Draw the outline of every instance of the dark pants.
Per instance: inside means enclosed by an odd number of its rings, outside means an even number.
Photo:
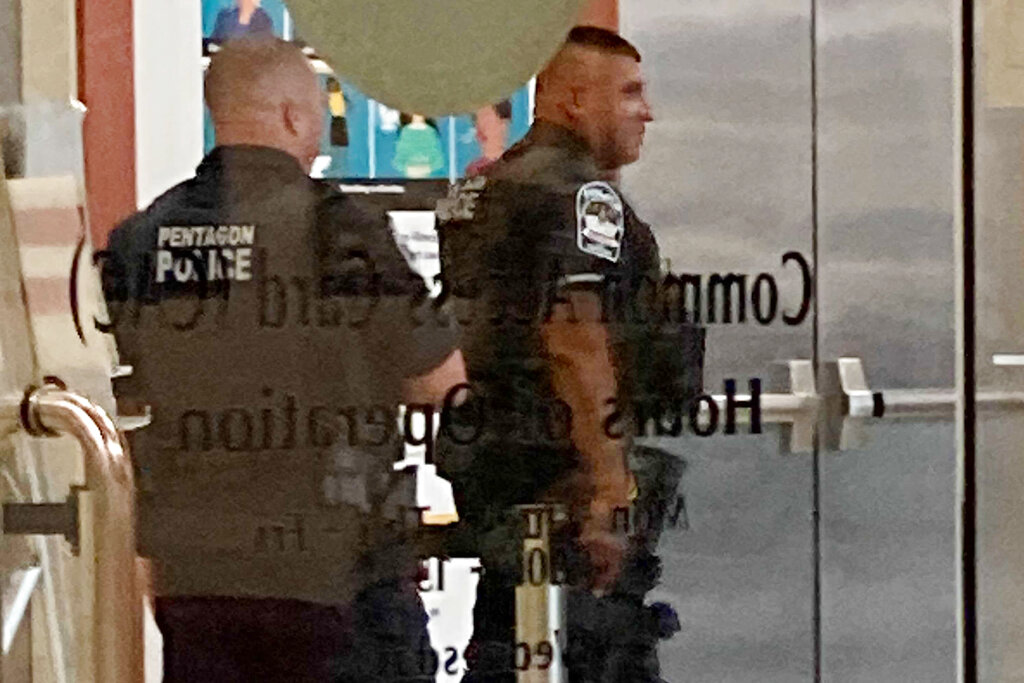
[[[657,644],[679,630],[678,619],[672,607],[659,603],[644,605],[647,594],[660,582],[660,561],[654,553],[663,529],[674,522],[676,495],[686,464],[679,458],[655,448],[633,446],[629,462],[638,482],[639,498],[636,502],[643,528],[632,529],[624,565],[612,593],[599,599],[583,587],[590,584],[591,570],[587,553],[578,543],[579,529],[571,523],[551,531],[552,563],[562,567],[567,578],[566,634],[561,634],[562,642],[550,646],[560,648],[568,673],[569,683],[661,683]],[[530,501],[529,480],[553,481],[557,473],[554,469],[539,475],[541,466],[556,468],[557,454],[530,448],[514,449],[515,443],[485,444],[460,449],[453,444],[443,441],[440,447],[451,468],[443,472],[452,482],[463,523],[449,534],[449,556],[480,556],[485,571],[479,584],[474,612],[474,635],[465,657],[470,670],[463,683],[514,683],[516,679],[515,584],[522,579],[522,520],[514,508],[514,500]],[[518,664],[523,667],[526,658],[520,654]],[[533,661],[547,662],[546,654]],[[538,644],[529,644],[534,653]],[[521,469],[510,468],[510,461]]]
[[[161,597],[156,600],[156,620],[164,640],[164,683],[227,683],[259,681],[266,683],[358,683],[369,682],[406,683],[432,681],[437,663],[426,632],[426,616],[414,591],[387,585],[368,589],[351,605],[337,607],[294,600],[217,597]]]

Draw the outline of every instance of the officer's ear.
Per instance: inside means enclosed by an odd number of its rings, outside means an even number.
[[[559,103],[559,107],[568,120],[573,121],[579,120],[585,107],[585,94],[582,88],[574,87],[567,87],[564,96]]]
[[[286,99],[281,106],[281,112],[282,122],[286,131],[293,136],[298,136],[303,127],[303,118],[305,114],[295,102]]]

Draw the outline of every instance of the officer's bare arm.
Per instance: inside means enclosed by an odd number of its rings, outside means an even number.
[[[562,302],[555,305],[548,320],[541,328],[541,335],[550,358],[553,387],[557,395],[572,411],[571,440],[583,459],[582,481],[569,482],[578,503],[582,503],[590,514],[583,520],[581,541],[589,547],[598,569],[597,588],[602,588],[613,580],[621,560],[621,549],[615,549],[611,532],[614,512],[617,507],[627,506],[632,482],[626,459],[627,440],[609,438],[604,429],[604,414],[607,399],[615,397],[617,387],[608,330],[601,320],[601,302],[597,294],[584,291],[572,291],[562,296]]]
[[[467,383],[467,377],[462,352],[456,348],[440,365],[427,373],[416,377],[408,378],[403,382],[403,394],[405,402],[410,403],[437,405],[442,404],[446,395],[451,388],[457,385]]]
[[[597,496],[619,503],[628,499],[630,480],[625,457],[626,440],[610,438],[604,431],[604,422],[607,400],[616,396],[617,386],[608,331],[601,319],[601,303],[597,294],[585,291],[572,291],[562,295],[563,302],[554,305],[552,314],[542,327],[541,332],[546,349],[552,360],[552,378],[555,392],[572,410],[571,438],[575,447],[583,455],[590,485],[595,487]]]

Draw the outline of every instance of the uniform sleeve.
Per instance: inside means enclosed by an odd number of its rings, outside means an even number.
[[[606,269],[595,257],[578,249],[575,238],[574,195],[571,191],[560,192],[538,185],[488,179],[480,191],[466,193],[451,202],[443,213],[441,229],[442,272],[446,291],[457,301],[476,302],[469,308],[486,312],[505,333],[517,334],[524,333],[522,321],[541,322],[561,293],[568,288],[599,291]]]
[[[374,347],[401,377],[411,378],[423,375],[439,366],[457,347],[458,332],[454,320],[431,299],[423,279],[411,269],[399,250],[383,214],[366,214],[344,196],[325,201],[318,224],[321,293],[325,296],[363,296],[372,298],[374,312],[367,320],[365,331]]]
[[[145,271],[147,264],[144,254],[137,245],[138,240],[145,237],[147,226],[145,214],[137,214],[121,222],[110,234],[106,248],[95,253],[94,262],[99,269],[104,296],[108,304],[119,305],[136,300],[143,295],[145,279],[150,274]]]
[[[565,289],[600,291],[610,275],[616,272],[616,265],[621,257],[623,237],[621,203],[612,205],[618,198],[605,183],[589,183],[562,189],[556,192],[545,192],[528,202],[518,201],[516,222],[521,228],[523,247],[534,252],[537,272],[548,296]],[[600,186],[600,192],[594,193],[589,188]],[[601,207],[600,215],[595,207]],[[523,244],[527,239],[531,244]]]
[[[482,241],[491,273],[495,275],[489,284],[495,297],[504,298],[503,305],[514,310],[520,301],[531,300],[544,361],[554,393],[569,406],[572,416],[571,440],[580,454],[586,480],[575,494],[586,500],[590,495],[619,502],[628,486],[623,442],[608,438],[603,429],[605,401],[618,395],[611,333],[601,318],[603,280],[613,262],[581,248],[577,239],[576,194],[570,189],[504,185],[483,204],[487,224],[502,234],[494,242]]]

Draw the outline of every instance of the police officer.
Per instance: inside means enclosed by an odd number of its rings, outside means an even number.
[[[469,681],[511,681],[514,608],[511,587],[520,581],[510,511],[516,504],[546,502],[568,505],[572,522],[562,542],[561,567],[568,575],[568,640],[563,653],[573,681],[659,681],[655,643],[679,627],[666,606],[644,607],[644,595],[657,583],[656,528],[634,538],[622,533],[615,517],[642,499],[656,506],[673,492],[682,470],[655,450],[632,448],[634,403],[652,395],[667,405],[695,396],[700,385],[702,338],[696,329],[665,316],[658,247],[649,227],[636,216],[613,182],[615,170],[638,159],[646,124],[652,120],[635,47],[617,34],[597,27],[577,27],[537,80],[535,122],[528,135],[485,171],[486,178],[468,180],[440,207],[443,279],[463,332],[462,346],[471,383],[464,405],[446,414],[442,469],[453,480],[464,532],[453,553],[481,553],[485,572],[478,595]]]
[[[407,474],[392,471],[403,447],[396,423],[398,403],[434,404],[465,375],[452,328],[428,306],[424,282],[404,262],[383,218],[362,213],[348,198],[308,176],[321,137],[323,105],[317,77],[298,48],[278,40],[235,40],[214,56],[204,85],[219,144],[202,160],[195,177],[176,186],[113,231],[102,265],[112,327],[123,360],[135,368],[117,392],[152,403],[153,424],[132,436],[137,475],[140,554],[153,560],[157,621],[164,639],[165,682],[281,681],[296,682],[433,680],[434,664],[415,587],[420,548],[415,493]]]

